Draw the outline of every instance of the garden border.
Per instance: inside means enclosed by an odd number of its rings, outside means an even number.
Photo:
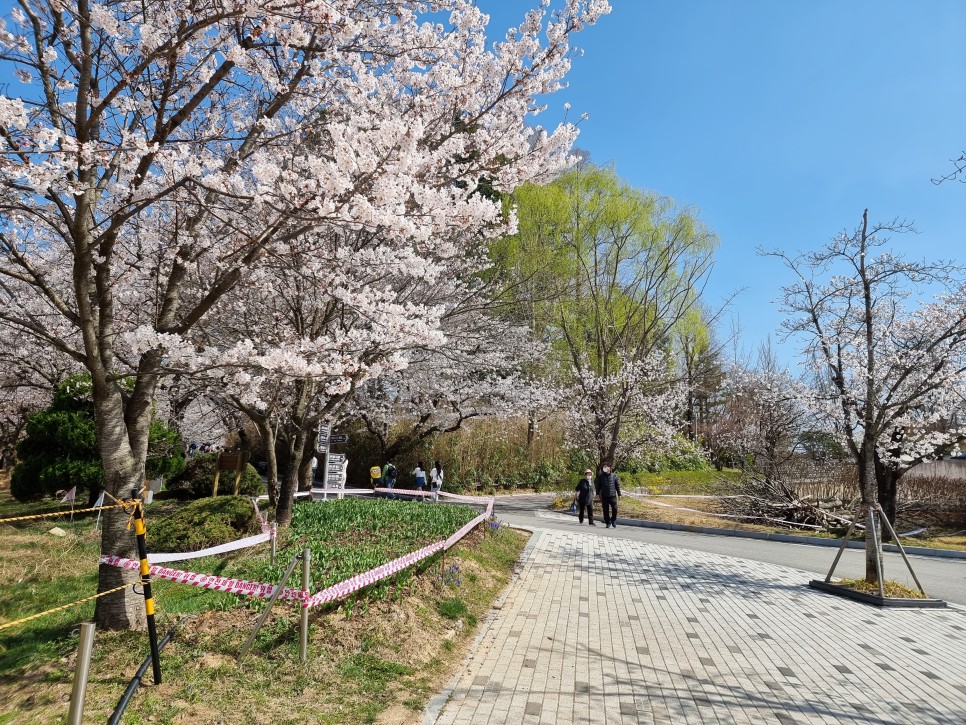
[[[304,609],[336,601],[356,591],[397,573],[441,550],[448,550],[478,525],[485,522],[492,514],[495,498],[491,497],[474,497],[438,492],[443,497],[486,505],[484,512],[473,519],[446,539],[438,541],[330,586],[312,595],[308,590],[285,587],[280,594],[280,599],[301,601]],[[266,598],[270,598],[277,588],[277,584],[236,579],[192,572],[152,564],[149,568],[151,575],[166,580],[231,593]],[[102,555],[98,562],[122,568],[136,569],[140,566],[137,561],[120,557]],[[417,495],[423,492],[394,489],[375,489],[379,492],[391,491]]]

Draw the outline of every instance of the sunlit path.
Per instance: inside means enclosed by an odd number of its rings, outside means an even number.
[[[771,564],[584,533],[546,530],[537,533],[516,581],[486,629],[441,712],[426,719],[444,725],[460,723],[763,723],[959,723],[966,706],[966,610],[880,610],[808,590],[805,573]]]

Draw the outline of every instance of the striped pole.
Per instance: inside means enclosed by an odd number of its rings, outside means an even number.
[[[150,567],[147,556],[146,543],[146,529],[143,516],[142,502],[139,493],[136,497],[136,504],[134,518],[135,530],[140,567],[141,581],[144,598],[152,661],[154,685],[161,685],[161,674],[157,634],[155,618],[155,610],[151,587]]]

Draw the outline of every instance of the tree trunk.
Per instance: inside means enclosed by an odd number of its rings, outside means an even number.
[[[883,465],[877,459],[875,468],[878,500],[890,524],[895,528],[897,508],[897,497],[898,483],[902,474],[894,469]]]
[[[874,507],[877,501],[877,485],[875,473],[874,450],[874,442],[870,445],[864,445],[860,452],[859,463],[859,479],[863,508]],[[878,580],[878,569],[882,566],[881,549],[875,545],[877,538],[881,541],[881,537],[872,537],[872,531],[866,531],[865,548],[866,581],[870,584],[876,584]],[[880,533],[881,526],[876,515],[874,518],[876,533]]]
[[[94,382],[95,419],[105,478],[105,491],[121,500],[128,500],[143,486],[147,439],[150,423],[150,412],[126,423],[125,414],[120,392],[108,384]],[[144,598],[128,588],[97,600],[94,619],[100,629],[145,629],[146,621]],[[102,554],[138,560],[134,531],[128,529],[129,513],[121,508],[104,511],[101,550]],[[127,584],[134,584],[140,577],[137,571],[99,564],[98,591],[102,592]]]
[[[261,435],[265,452],[266,462],[267,492],[270,507],[277,507],[279,495],[278,463],[277,458],[275,432],[268,418],[253,419]]]

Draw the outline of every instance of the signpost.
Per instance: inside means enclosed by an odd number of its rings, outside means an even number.
[[[339,493],[339,498],[343,498],[342,490],[345,486],[347,463],[345,454],[338,454],[328,453],[326,459],[325,478],[323,484],[323,500],[327,500],[327,494],[329,489],[337,489]]]
[[[248,451],[237,451],[235,452],[224,452],[219,455],[217,459],[216,470],[212,496],[217,496],[221,470],[236,472],[234,487],[234,495],[238,495],[239,484],[242,475],[247,465],[250,455]]]
[[[327,490],[331,488],[338,489],[340,499],[342,495],[342,490],[345,486],[347,464],[346,455],[342,453],[336,454],[330,452],[330,446],[334,444],[342,444],[348,441],[348,434],[333,434],[329,425],[321,425],[317,437],[317,450],[325,455],[325,460],[323,472],[323,500],[327,500]]]

